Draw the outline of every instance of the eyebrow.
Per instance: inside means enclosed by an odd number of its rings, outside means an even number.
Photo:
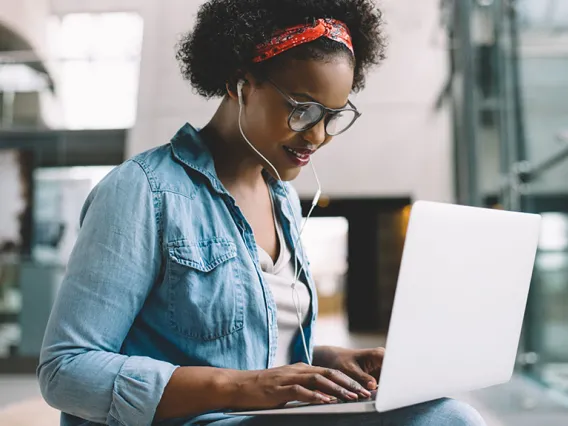
[[[326,105],[306,93],[301,93],[295,92],[293,93],[289,93],[289,96],[298,97],[304,97],[308,99],[313,102],[315,102],[324,106],[326,106]],[[332,109],[343,109],[349,106],[349,99],[346,104],[339,108],[329,108]]]
[[[307,98],[311,101],[319,103],[323,105],[323,104],[308,94],[306,93],[305,93],[294,92],[289,94],[295,97],[302,97]]]

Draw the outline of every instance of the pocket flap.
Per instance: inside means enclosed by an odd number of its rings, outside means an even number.
[[[213,238],[215,239],[206,240],[192,243],[185,241],[173,243],[169,248],[169,255],[172,260],[177,263],[204,272],[209,272],[224,262],[237,256],[236,245],[230,240],[223,238]]]

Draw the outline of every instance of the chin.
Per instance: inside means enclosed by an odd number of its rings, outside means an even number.
[[[301,169],[300,168],[296,168],[296,169],[289,170],[283,173],[281,177],[282,177],[283,181],[287,182],[295,180],[299,175],[301,173]]]
[[[299,168],[288,168],[284,169],[278,168],[278,171],[282,180],[282,181],[287,182],[295,180],[299,175],[301,171],[301,168],[297,167]],[[278,176],[275,176],[274,172],[269,166],[266,170],[274,179],[278,180]]]

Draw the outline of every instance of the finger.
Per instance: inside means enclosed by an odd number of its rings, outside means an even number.
[[[363,397],[367,398],[371,396],[370,392],[364,387],[354,378],[351,377],[340,371],[332,369],[324,369],[324,376],[346,388],[353,392],[354,392]]]
[[[299,384],[293,384],[295,385],[284,386],[280,388],[280,392],[281,399],[287,402],[296,401],[311,403],[329,403],[333,401],[333,398],[320,392],[313,390],[308,389],[303,386]]]
[[[338,370],[310,366],[302,363],[293,365],[301,373],[311,376],[318,374],[326,378],[330,381],[335,383],[348,392],[339,391],[339,388],[335,388],[331,394],[343,399],[353,399],[353,393],[357,399],[360,395],[364,398],[368,398],[371,396],[370,392],[359,383]]]
[[[377,387],[377,380],[371,375],[364,372],[358,364],[354,363],[354,364],[350,366],[348,371],[345,371],[348,375],[356,380],[364,387],[369,390],[375,390]]]
[[[358,394],[351,391],[339,384],[325,377],[321,374],[312,372],[311,374],[302,374],[290,377],[293,382],[311,390],[317,391],[340,399],[350,401],[354,401],[358,399]]]

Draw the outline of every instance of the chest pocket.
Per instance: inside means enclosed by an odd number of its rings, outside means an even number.
[[[187,337],[208,341],[227,336],[243,328],[244,303],[243,298],[243,284],[239,276],[236,245],[226,238],[215,238],[207,240],[194,242],[183,241],[168,244],[168,254],[169,316],[171,326],[179,333]]]

